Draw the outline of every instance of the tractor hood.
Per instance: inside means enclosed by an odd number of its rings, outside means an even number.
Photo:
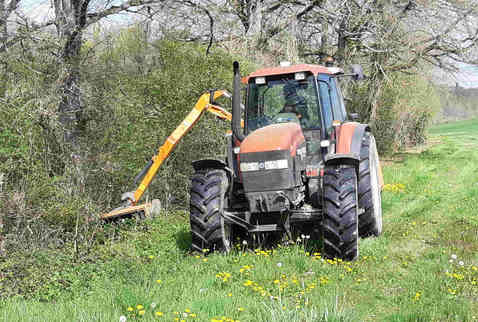
[[[277,124],[273,124],[256,130],[248,135],[242,142],[240,146],[240,154],[246,153],[272,151],[283,150],[289,150],[292,157],[296,156],[296,150],[305,140],[300,125],[296,123],[281,123]]]

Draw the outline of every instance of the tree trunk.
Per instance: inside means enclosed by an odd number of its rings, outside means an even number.
[[[84,127],[83,117],[83,108],[81,100],[80,81],[80,53],[82,41],[82,31],[86,25],[86,18],[87,8],[90,0],[54,0],[55,10],[56,26],[59,37],[63,44],[63,48],[61,57],[63,64],[63,72],[60,81],[60,90],[61,100],[58,108],[59,116],[59,120],[64,130],[64,139],[65,143],[70,145],[75,151],[78,147],[78,139]]]

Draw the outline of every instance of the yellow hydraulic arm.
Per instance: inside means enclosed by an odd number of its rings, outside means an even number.
[[[119,208],[101,216],[102,219],[109,219],[133,213],[140,211],[144,211],[146,205],[136,205],[141,198],[147,188],[157,173],[164,160],[166,160],[182,137],[192,128],[202,115],[205,110],[222,119],[232,121],[232,114],[221,107],[210,103],[222,96],[230,98],[231,94],[225,90],[215,90],[201,95],[191,112],[185,118],[166,140],[164,144],[159,148],[158,153],[152,157],[152,163],[147,171],[138,187],[132,195],[128,196],[128,203],[127,207]],[[211,100],[211,93],[213,97]]]

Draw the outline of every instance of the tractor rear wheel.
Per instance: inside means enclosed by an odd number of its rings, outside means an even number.
[[[359,216],[359,233],[360,237],[379,236],[382,231],[382,219],[381,196],[378,175],[378,169],[379,163],[375,140],[372,134],[366,133],[363,139],[361,149],[358,185],[358,197],[359,207],[364,210]]]
[[[227,174],[224,170],[216,169],[205,169],[197,172],[191,177],[190,200],[190,221],[192,241],[192,249],[196,251],[202,252],[223,251],[228,252],[231,248],[232,240],[231,225],[225,223],[222,214],[226,206],[229,181]]]
[[[326,167],[324,173],[323,190],[324,202],[324,210],[322,222],[322,230],[324,246],[324,255],[329,258],[335,258],[352,261],[358,257],[358,226],[357,203],[357,183],[356,172],[353,167]]]

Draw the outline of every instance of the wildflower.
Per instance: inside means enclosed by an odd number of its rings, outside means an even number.
[[[282,267],[282,263],[280,262],[278,262],[277,265],[277,267],[280,267],[278,268]]]
[[[188,309],[185,309],[186,314],[187,313],[190,313],[191,312],[190,309],[186,308]]]
[[[198,316],[194,313],[192,313],[189,315],[193,318],[197,317]]]
[[[119,321],[120,322],[126,322],[127,320],[126,316],[120,316]]]
[[[144,307],[140,304],[135,307],[139,310],[142,310]]]
[[[249,243],[245,240],[243,240],[242,243],[243,245],[247,245]]]
[[[209,249],[202,249],[202,252],[205,253],[209,252]]]
[[[148,258],[150,259],[154,259],[154,256],[153,255],[149,255]]]
[[[204,257],[203,262],[207,262],[208,260],[209,259],[205,258]]]
[[[239,307],[237,310],[240,312],[243,312],[245,309],[243,307]]]
[[[159,279],[155,281],[158,283],[159,285],[162,281]]]
[[[416,292],[414,299],[416,301],[418,301],[420,299],[421,293],[420,292]]]
[[[163,312],[159,311],[158,311],[154,314],[159,317],[163,316]]]
[[[137,313],[142,316],[143,315],[145,314],[145,310],[141,310]]]
[[[464,262],[463,261],[459,261],[458,265],[459,264],[461,266],[465,265],[464,264]]]
[[[454,261],[455,260],[457,259],[457,255],[453,254],[452,253],[451,257]]]
[[[156,303],[154,302],[152,302],[150,306],[151,306],[152,310],[153,309],[156,307]]]
[[[276,279],[276,280],[273,281],[274,284],[279,284],[280,281]]]
[[[131,312],[135,309],[132,307],[128,307],[127,310],[129,312]]]
[[[228,293],[227,295],[228,297],[232,297],[232,293]]]

